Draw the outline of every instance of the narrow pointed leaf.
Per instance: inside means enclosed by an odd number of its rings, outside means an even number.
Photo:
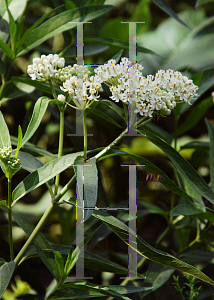
[[[133,231],[132,233],[137,239],[137,243],[133,249],[142,255],[151,260],[156,262],[173,268],[189,274],[210,284],[214,286],[214,281],[212,280],[202,272],[196,268],[188,264],[183,262],[169,254],[165,252],[156,249],[152,247],[145,241]],[[129,236],[130,228],[116,218],[110,215],[104,211],[95,211],[92,215],[102,221],[107,226],[120,238],[127,244],[129,244]]]
[[[99,43],[99,44],[112,46],[119,47],[125,49],[129,49],[129,44],[126,42],[119,40],[116,39],[95,37],[89,37],[91,38],[87,38],[83,39],[87,42],[92,43]],[[162,56],[149,49],[141,46],[138,46],[137,49],[137,51],[154,55],[158,56]]]
[[[49,16],[54,12],[63,6],[58,6],[60,7],[57,7],[49,11],[49,12],[45,14],[37,21],[26,31],[25,32],[21,38],[18,44],[18,47],[20,47],[23,43],[30,35],[33,30],[37,27]]]
[[[109,294],[111,290],[113,297],[117,298],[118,297],[114,295],[120,295],[118,296],[120,300],[121,298],[121,295],[134,293],[139,292],[140,292],[151,289],[151,287],[147,287],[125,286],[118,286],[114,285],[108,286],[102,286],[94,285],[91,283],[77,282],[75,288],[73,285],[76,283],[65,283],[60,290],[56,291],[47,299],[52,300],[67,300],[83,298],[85,299],[88,298],[102,297],[107,296],[105,292],[109,292]],[[90,290],[89,287],[83,286],[85,284],[90,284]],[[129,299],[131,298],[125,297],[123,299]],[[100,292],[101,290],[102,294]]]
[[[34,29],[25,41],[18,50],[18,55],[21,56],[42,43],[48,39],[62,32],[77,27],[76,22],[84,20],[84,22],[92,20],[110,11],[114,7],[110,5],[90,5],[92,6],[83,7],[69,10],[59,14],[53,17],[41,25]]]
[[[137,162],[142,165],[144,165],[143,168],[149,173],[157,175],[161,175],[163,178],[164,179],[160,181],[160,183],[173,192],[182,197],[190,201],[191,202],[193,202],[192,198],[184,191],[175,184],[162,170],[152,163],[145,158],[137,155],[130,154],[124,151],[114,149],[110,151],[110,154],[108,154],[98,159],[101,160],[111,156],[118,155],[127,155],[134,159]]]
[[[96,159],[94,158],[90,159],[89,161],[85,163],[83,158],[81,157],[77,157],[74,162],[74,167],[75,173],[77,177],[77,186],[79,193],[80,201],[82,204],[82,206],[84,202],[84,222],[91,216],[96,205],[97,197],[98,183],[98,179],[96,163]]]
[[[209,134],[210,142],[210,157],[209,155],[210,159],[210,177],[212,190],[214,191],[214,126],[206,119],[205,119]]]
[[[1,40],[0,41],[0,48],[8,57],[11,61],[14,60],[15,56],[14,52],[13,52],[9,46],[4,42]]]
[[[1,127],[0,134],[0,149],[3,148],[7,147],[11,147],[11,143],[10,138],[9,131],[5,121],[3,115],[0,110],[0,129]]]
[[[21,148],[22,140],[22,130],[20,125],[19,124],[18,131],[18,138],[17,147],[15,155],[16,159],[17,158],[19,153],[19,149]]]
[[[213,106],[213,101],[211,97],[209,97],[205,99],[197,105],[195,105],[188,117],[180,127],[174,132],[173,136],[179,136],[181,135],[195,126],[203,116],[206,112],[208,110]]]
[[[3,264],[0,268],[0,298],[2,297],[9,283],[14,271],[15,267],[15,263],[16,262],[12,261],[11,262]]]
[[[180,19],[177,15],[167,4],[164,0],[152,0],[153,2],[165,12],[173,18],[179,22],[183,25],[189,28],[189,26]]]
[[[147,138],[153,143],[157,146],[167,155],[174,165],[184,177],[198,192],[200,194],[213,204],[214,204],[214,194],[213,192],[205,181],[196,171],[185,158],[184,158],[173,148],[158,137],[144,129],[139,132],[144,133]]]
[[[35,104],[33,112],[31,119],[24,136],[22,142],[21,146],[23,146],[33,135],[39,126],[45,113],[48,106],[49,102],[51,99],[47,97],[40,97]]]
[[[82,152],[79,152],[75,153],[69,154],[51,161],[29,175],[22,181],[18,184],[18,185],[14,190],[12,194],[13,201],[17,201],[25,195],[36,188],[40,186],[54,177],[58,174],[65,170],[74,163],[75,158],[81,154],[82,154]]]
[[[58,268],[52,249],[50,245],[43,235],[40,232],[36,237],[33,242],[37,250],[39,256],[43,262],[52,274],[57,281],[60,281],[60,276]],[[12,213],[13,218],[18,225],[22,228],[27,235],[28,236],[32,235],[31,234],[35,228],[33,224],[17,213]]]

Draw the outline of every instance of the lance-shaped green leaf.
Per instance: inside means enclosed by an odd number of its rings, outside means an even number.
[[[152,288],[150,287],[143,287],[123,286],[119,286],[113,285],[109,286],[103,285],[99,285],[87,282],[75,282],[73,283],[65,283],[62,287],[62,288],[52,294],[48,299],[53,300],[61,299],[66,300],[82,298],[90,298],[94,297],[111,296],[117,299],[131,300],[130,299],[130,298],[122,295],[125,294],[141,292]]]
[[[91,158],[88,162],[85,163],[83,158],[81,157],[77,157],[74,162],[74,168],[77,179],[77,185],[79,197],[79,200],[81,204],[81,206],[84,210],[84,222],[91,216],[96,205],[97,198],[98,182],[98,177],[97,173],[96,160],[95,158]]]
[[[118,47],[125,49],[129,49],[129,44],[126,42],[119,40],[115,39],[95,37],[90,37],[92,38],[87,38],[83,39],[87,42],[92,43],[98,43],[100,44],[113,46]],[[151,54],[158,56],[162,56],[149,49],[138,45],[137,50],[140,52]]]
[[[10,138],[9,131],[5,121],[3,115],[0,110],[0,129],[1,127],[0,134],[0,149],[6,148],[7,147],[11,147],[11,143]]]
[[[114,149],[110,151],[109,151],[107,155],[101,157],[101,158],[98,159],[101,160],[111,156],[118,155],[127,155],[134,159],[137,162],[142,165],[143,165],[143,168],[149,173],[157,175],[161,175],[163,178],[164,179],[160,181],[160,183],[173,192],[182,197],[190,201],[191,202],[193,202],[192,198],[184,191],[175,184],[162,170],[152,163],[145,158],[140,156],[127,153],[127,152],[115,149]]]
[[[62,7],[63,6],[58,6],[60,7],[57,7],[51,10],[40,18],[37,22],[36,22],[27,30],[25,32],[22,36],[20,40],[19,39],[18,47],[22,45],[24,41],[28,38],[33,30],[41,24],[41,23],[58,9]]]
[[[211,185],[213,192],[214,190],[214,126],[206,119],[205,118],[209,134],[210,142],[210,172]]]
[[[60,276],[57,264],[52,249],[50,245],[43,235],[40,232],[36,237],[33,242],[37,250],[39,256],[43,262],[58,282],[60,281]],[[20,215],[18,214],[13,212],[12,214],[13,218],[18,225],[22,228],[27,235],[28,236],[32,235],[31,234],[35,228],[33,224]]]
[[[187,27],[190,27],[187,25],[185,25],[187,24],[183,22],[177,15],[167,4],[164,0],[152,0],[153,2],[165,12],[179,22],[183,25]]]
[[[185,158],[182,157],[176,150],[156,136],[148,131],[144,129],[143,129],[139,131],[144,134],[149,140],[157,146],[167,155],[174,165],[189,183],[191,185],[197,190],[199,194],[200,194],[213,204],[214,204],[214,194],[213,192],[205,181],[196,171]]]
[[[15,155],[16,159],[18,157],[19,151],[21,147],[22,141],[22,130],[20,125],[19,124],[18,131],[18,136],[17,147]]]
[[[181,135],[195,126],[203,116],[206,112],[208,110],[213,106],[213,102],[211,97],[209,97],[205,99],[197,105],[196,104],[186,120],[184,122],[174,133],[173,135],[175,136],[179,136]]]
[[[18,184],[18,185],[14,190],[12,194],[13,201],[17,201],[25,195],[36,188],[40,186],[54,177],[58,174],[65,170],[73,164],[76,157],[82,154],[82,152],[79,152],[75,153],[69,154],[51,161],[29,175],[22,181]]]
[[[189,274],[198,278],[214,286],[214,281],[212,280],[202,272],[196,268],[186,263],[181,261],[173,256],[165,252],[156,249],[152,247],[145,241],[133,231],[131,231],[129,227],[120,221],[116,218],[110,215],[104,211],[95,211],[92,215],[102,221],[107,226],[120,238],[127,244],[129,244],[129,235],[130,233],[137,237],[136,244],[133,249],[148,259],[156,262],[173,268]]]
[[[77,26],[76,22],[80,22],[84,20],[86,22],[94,19],[110,11],[114,7],[110,5],[93,5],[69,10],[59,14],[53,17],[41,25],[34,29],[25,41],[20,47],[17,52],[19,57],[42,43],[48,39],[62,32],[76,27]]]
[[[2,297],[9,283],[14,271],[15,267],[15,263],[16,262],[12,261],[11,262],[3,264],[0,269],[0,298]]]
[[[31,119],[24,136],[22,142],[21,146],[23,146],[33,135],[39,126],[43,117],[44,113],[45,113],[48,106],[48,104],[51,99],[47,97],[42,97],[38,99],[34,107],[33,113]]]
[[[1,40],[0,41],[0,49],[7,55],[10,60],[13,60],[15,58],[15,54],[7,44]]]

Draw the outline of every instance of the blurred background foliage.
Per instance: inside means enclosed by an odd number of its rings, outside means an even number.
[[[149,126],[172,143],[177,131],[177,148],[185,158],[189,160],[204,179],[209,182],[209,169],[208,148],[205,143],[209,140],[204,120],[204,116],[214,123],[214,114],[211,95],[214,79],[214,1],[208,0],[167,1],[168,5],[186,25],[181,24],[167,14],[156,5],[159,1],[139,0],[109,0],[105,1],[79,0],[72,1],[66,0],[34,0],[28,1],[21,0],[12,9],[14,15],[27,4],[26,15],[24,26],[24,32],[48,11],[63,4],[68,9],[94,4],[110,4],[115,7],[107,14],[86,25],[84,33],[85,44],[84,53],[84,63],[91,65],[104,63],[122,49],[122,56],[128,56],[128,46],[123,47],[122,41],[128,43],[128,25],[120,21],[142,21],[146,23],[137,25],[137,45],[153,50],[157,55],[139,52],[136,59],[144,66],[143,75],[154,74],[160,69],[175,69],[194,79],[195,84],[199,84],[199,97],[196,104],[188,108],[177,107],[174,115],[153,122]],[[167,226],[166,219],[170,209],[171,193],[159,182],[146,181],[146,172],[138,167],[137,181],[139,206],[138,215],[138,234],[155,247],[155,242]],[[122,164],[134,161],[128,157],[115,156],[102,161],[98,164],[101,177],[99,184],[98,207],[127,205],[128,197],[128,168],[121,168]],[[15,146],[18,124],[25,132],[31,115],[35,101],[45,93],[28,85],[13,81],[12,90],[10,84],[5,91],[1,107]],[[12,76],[22,76],[26,71],[33,58],[42,54],[57,53],[68,47],[64,54],[66,65],[76,63],[76,28],[55,36],[24,55],[17,58],[13,64]],[[92,112],[87,118],[88,132],[94,135],[88,139],[88,148],[92,149],[105,146],[121,133],[124,124],[112,110],[100,103],[97,109],[103,111],[118,123],[118,127]],[[75,210],[66,205],[53,214],[42,230],[52,243],[72,244],[75,239],[75,229],[76,219]],[[25,150],[35,155],[34,148],[33,144],[56,155],[58,146],[59,116],[57,109],[50,105],[37,132],[26,145]],[[144,137],[128,137],[123,140],[122,150],[145,157],[165,172],[172,179],[174,169],[164,153]],[[33,191],[13,208],[34,223],[41,217],[50,200],[49,196],[44,186]],[[159,248],[173,254],[184,248],[195,234],[195,219],[187,216],[184,222],[160,244]],[[94,247],[94,253],[111,257],[112,261],[121,261],[126,267],[127,261],[127,246],[112,235]],[[25,277],[26,263],[19,271],[24,281],[28,281],[32,288],[43,290],[41,282],[32,269],[43,268],[42,264],[36,257],[28,266],[32,272],[32,279]],[[171,278],[166,285],[149,295],[144,299],[178,299]],[[7,224],[5,215],[1,212],[0,223],[1,230],[0,245],[0,256],[7,259],[9,245],[3,240],[7,239]],[[65,136],[64,153],[82,150],[82,139]],[[66,111],[65,134],[73,133],[75,129],[75,113],[69,106]],[[23,231],[14,224],[14,232],[15,248],[19,249],[25,239]],[[1,171],[0,184],[1,199],[7,199],[7,184]],[[67,169],[60,178],[61,187],[74,175],[72,169]],[[213,277],[213,258],[203,263],[209,276]],[[14,188],[28,173],[23,170],[13,178]],[[187,146],[191,141],[204,142],[204,147],[198,149]],[[211,299],[212,289],[205,288],[200,299]],[[6,42],[9,30],[6,23],[0,25],[5,26],[0,38]],[[102,283],[105,277],[101,278],[99,272],[94,271],[92,275],[98,283]],[[42,280],[48,284],[50,280],[50,275],[45,268]],[[86,221],[85,230],[94,226],[94,219]],[[163,282],[170,278],[172,271],[165,270]],[[44,163],[49,162],[48,156],[36,156]],[[205,98],[210,103],[204,108],[199,106]],[[75,195],[76,191],[71,189],[64,199]],[[115,275],[111,283],[115,284],[119,283],[119,275]],[[108,99],[109,95],[104,88],[101,98]],[[179,112],[183,112],[176,127],[175,120]],[[125,221],[128,217],[122,212],[118,217]],[[61,7],[50,16],[64,11],[65,7]],[[184,122],[189,124],[182,130],[181,126]],[[0,8],[0,15],[4,14],[3,8]],[[148,267],[152,270],[154,263]],[[176,195],[174,201],[179,202]],[[110,235],[106,228],[106,236]],[[146,270],[148,264],[143,267]]]

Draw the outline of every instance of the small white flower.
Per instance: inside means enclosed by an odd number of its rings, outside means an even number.
[[[65,102],[65,96],[61,94],[59,94],[57,98],[60,102]]]

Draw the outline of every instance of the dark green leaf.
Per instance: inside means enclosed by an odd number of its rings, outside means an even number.
[[[21,148],[32,153],[35,153],[37,157],[38,155],[43,156],[47,156],[53,158],[53,159],[56,158],[56,155],[52,154],[52,153],[37,146],[31,143],[28,142]],[[11,139],[12,145],[16,146],[18,142],[18,139],[16,137],[12,136],[11,135]]]
[[[9,16],[9,26],[10,30],[11,44],[12,51],[14,51],[16,46],[16,39],[17,27],[14,19],[13,16],[8,8],[7,7],[7,11]]]
[[[169,279],[174,271],[173,269],[156,263],[155,262],[151,262],[146,273],[146,278],[144,282],[143,281],[143,286],[152,286],[151,290],[145,291],[141,293],[142,297],[144,297],[149,294],[153,292],[165,284]]]
[[[48,106],[49,102],[51,99],[47,97],[40,97],[37,101],[34,107],[34,108],[31,119],[24,136],[22,142],[21,146],[23,146],[33,135],[39,126],[45,113]]]
[[[150,141],[161,149],[170,159],[174,165],[184,177],[199,193],[200,194],[213,204],[214,204],[214,194],[213,192],[205,181],[195,170],[186,159],[185,159],[173,148],[169,145],[167,144],[158,137],[152,134],[143,128],[140,132],[145,134],[145,135]]]
[[[3,115],[0,110],[0,129],[1,127],[0,134],[0,149],[7,147],[11,147],[11,143],[10,138],[9,131],[5,121]]]
[[[104,104],[109,107],[116,112],[119,116],[125,120],[124,115],[124,113],[122,109],[112,101],[108,100],[100,100],[99,102],[100,104]]]
[[[64,260],[60,252],[56,251],[52,252],[54,253],[55,260],[57,264],[60,276],[62,279],[64,276]]]
[[[21,38],[18,44],[18,46],[19,48],[30,35],[33,30],[37,27],[49,16],[54,12],[63,6],[58,6],[60,7],[57,7],[49,11],[49,12],[45,14],[37,21],[26,31],[25,32]]]
[[[152,0],[153,2],[165,12],[173,18],[185,26],[189,28],[189,26],[184,23],[177,15],[167,4],[164,0]]]
[[[52,95],[52,92],[49,85],[45,83],[36,81],[33,80],[28,77],[25,76],[27,75],[23,75],[23,77],[19,77],[17,76],[11,77],[11,81],[15,83],[23,83],[23,84],[31,86],[36,88],[44,92]],[[54,86],[53,86],[55,91],[58,93],[61,93],[61,91],[58,87]]]
[[[11,61],[14,60],[15,56],[14,52],[13,52],[9,46],[4,42],[1,40],[0,41],[0,48],[8,57]]]
[[[197,218],[205,219],[210,221],[213,222],[214,218],[214,217],[213,213],[209,212],[203,212],[199,209],[194,206],[194,205],[190,203],[186,203],[184,204],[180,204],[175,207],[169,215],[175,217],[180,215],[189,216],[193,216]]]
[[[11,262],[3,264],[0,268],[0,298],[2,297],[9,283],[14,271],[15,267],[15,263],[16,262],[12,261]]]
[[[19,82],[15,82],[7,81],[3,93],[3,98],[1,99],[1,103],[5,102],[11,99],[14,99],[22,97],[22,96],[27,94],[31,94],[35,89],[33,86],[23,83]]]
[[[119,286],[114,285],[108,286],[100,286],[90,283],[80,282],[82,283],[77,282],[72,284],[68,283],[64,284],[60,290],[53,293],[48,299],[53,300],[67,300],[83,298],[102,297],[106,296],[106,293],[109,292],[114,298],[120,297],[119,299],[121,299],[120,295],[125,294],[140,292],[146,290],[151,289],[151,287],[147,287]],[[127,297],[126,297],[122,298],[123,299],[131,299]],[[76,284],[76,286],[75,287],[72,285]],[[85,285],[88,284],[88,287]],[[115,295],[119,295],[120,296],[115,296]]]
[[[108,38],[92,37],[91,38],[87,38],[83,39],[87,42],[92,43],[98,43],[104,45],[108,45],[112,47],[112,46],[119,47],[125,49],[129,49],[129,44],[126,42],[120,40],[112,39]],[[151,50],[141,46],[138,46],[137,49],[140,52],[151,54],[158,56],[160,56],[160,55]]]
[[[7,209],[7,204],[6,200],[0,200],[0,205],[5,206]]]
[[[137,244],[132,248],[142,255],[151,260],[156,262],[173,268],[189,274],[210,284],[214,286],[214,281],[207,276],[199,270],[192,266],[183,262],[169,254],[156,249],[152,247],[139,236],[135,232],[131,232],[137,239]],[[102,221],[107,226],[127,244],[129,244],[130,228],[116,218],[110,215],[105,211],[94,211],[93,216]]]
[[[92,109],[91,112],[93,114],[113,124],[120,128],[122,127],[114,120],[114,119],[110,117],[105,113],[100,110],[96,109]]]
[[[19,151],[21,147],[22,141],[22,136],[23,138],[22,134],[22,130],[20,124],[18,127],[18,138],[17,147],[15,155],[16,159],[18,157]]]
[[[22,181],[18,184],[18,185],[14,190],[12,194],[13,201],[17,201],[25,195],[36,188],[40,186],[66,169],[73,164],[76,157],[82,154],[82,152],[79,152],[75,153],[69,154],[51,161],[29,175]]]
[[[209,134],[210,142],[210,171],[211,187],[214,192],[214,126],[206,119],[205,119]]]
[[[6,69],[5,70],[5,66],[1,58],[0,59],[0,74],[4,74]]]
[[[110,151],[110,154],[108,154],[98,159],[101,160],[111,156],[118,155],[127,155],[131,157],[140,164],[145,166],[142,167],[149,173],[157,175],[161,175],[163,178],[164,179],[160,181],[160,183],[173,192],[182,197],[190,201],[191,202],[193,202],[192,198],[175,184],[164,172],[155,165],[146,159],[142,157],[137,155],[133,155],[123,151],[114,149]]]
[[[84,45],[84,57],[90,56],[91,55],[95,55],[103,52],[109,49],[109,46],[99,45]],[[75,57],[76,59],[76,47],[74,47],[65,52],[67,53],[62,56],[66,59],[66,58]]]
[[[213,2],[213,0],[197,0],[195,7],[197,8],[198,7],[210,2]]]
[[[211,97],[209,97],[205,99],[197,105],[194,105],[194,107],[188,117],[182,125],[180,125],[178,129],[174,132],[173,136],[177,136],[176,137],[181,135],[195,126],[203,116],[206,112],[208,110],[213,106],[213,102]]]
[[[192,149],[205,151],[209,151],[209,143],[207,142],[191,142],[186,144],[182,146],[181,146],[180,150],[187,149]]]
[[[97,200],[98,180],[97,169],[96,164],[96,160],[95,158],[91,158],[88,162],[84,162],[84,159],[81,157],[77,157],[74,162],[74,168],[77,179],[77,185],[79,193],[80,201],[82,205],[83,208],[84,206],[84,222],[91,216],[96,205]],[[84,198],[84,203],[83,201]]]
[[[52,274],[57,281],[60,281],[60,276],[58,268],[52,249],[50,245],[43,235],[40,232],[36,237],[33,242],[37,250],[39,256],[42,260],[43,262]],[[18,214],[13,212],[12,214],[13,218],[17,224],[21,227],[29,237],[35,228],[33,224]]]
[[[53,17],[44,23],[33,30],[30,35],[25,41],[18,49],[18,56],[21,56],[42,43],[46,40],[62,32],[76,27],[76,22],[83,20],[86,22],[94,19],[110,11],[114,7],[109,5],[93,5],[69,10],[59,14]]]

